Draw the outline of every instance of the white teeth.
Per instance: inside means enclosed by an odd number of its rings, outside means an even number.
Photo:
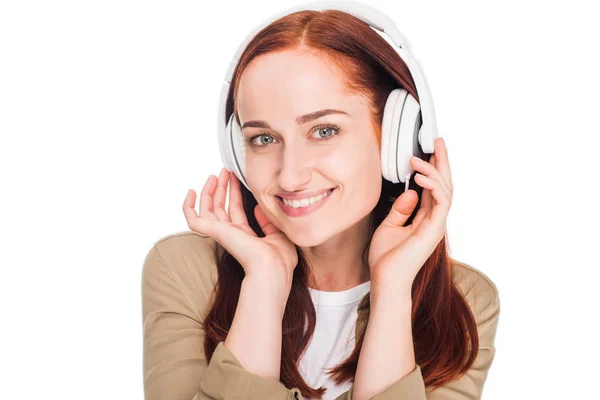
[[[333,189],[330,189],[330,190],[320,195],[300,200],[294,200],[282,199],[284,203],[285,204],[291,207],[295,208],[299,208],[308,206],[319,201],[330,194],[331,193]]]

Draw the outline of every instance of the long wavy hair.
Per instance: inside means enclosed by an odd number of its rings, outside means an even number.
[[[300,49],[323,57],[337,67],[344,76],[348,91],[365,95],[369,100],[377,142],[381,144],[381,128],[383,111],[388,94],[395,88],[402,87],[418,100],[418,94],[406,64],[384,39],[364,22],[354,16],[338,10],[313,11],[307,10],[289,14],[273,22],[255,35],[242,54],[235,69],[226,105],[226,121],[233,112],[239,125],[235,104],[239,80],[243,71],[254,58],[269,52]],[[450,257],[445,235],[415,278],[412,289],[412,328],[416,361],[420,365],[426,387],[436,388],[461,377],[473,364],[479,347],[476,323],[469,305],[451,279],[453,261]],[[287,388],[297,387],[305,397],[321,399],[327,388],[312,388],[304,380],[297,367],[298,361],[307,347],[315,329],[316,313],[308,288],[311,278],[309,263],[297,246],[299,257],[282,322],[282,352],[280,380]],[[208,312],[203,323],[206,333],[204,343],[205,359],[210,360],[218,343],[225,340],[233,320],[244,275],[244,269],[233,256],[217,243],[215,250],[218,273],[218,279]],[[382,178],[382,187],[379,201],[370,216],[370,237],[362,255],[365,266],[372,234],[388,214],[394,202],[404,190],[404,184],[394,184]],[[363,329],[350,356],[327,372],[337,384],[353,381],[365,333]],[[257,202],[251,192],[241,185],[244,210],[249,224],[259,237],[265,237],[252,213]],[[411,180],[410,188],[416,190],[419,195],[419,202],[406,224],[410,224],[419,208],[423,189]],[[366,307],[371,306],[367,295]]]

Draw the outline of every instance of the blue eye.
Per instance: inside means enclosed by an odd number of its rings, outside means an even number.
[[[265,132],[261,132],[245,140],[249,146],[256,148],[260,147],[264,147],[268,144],[273,143],[273,137]],[[316,139],[318,141],[326,141],[331,140],[334,136],[338,135],[342,128],[332,124],[323,124],[317,126],[313,128],[313,132],[317,132],[325,130],[333,132],[328,135],[324,136],[319,135],[320,138]],[[271,139],[267,143],[261,142],[263,144],[255,144],[254,140],[260,137],[269,138]]]
[[[322,140],[328,140],[336,134],[339,130],[338,128],[334,126],[328,125],[329,126],[316,127],[318,128],[314,131],[317,132],[324,130],[335,131],[335,133],[330,133],[332,134],[326,137],[322,137]]]

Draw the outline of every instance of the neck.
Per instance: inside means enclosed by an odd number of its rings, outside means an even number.
[[[346,290],[366,282],[370,279],[370,272],[366,260],[368,249],[364,250],[372,236],[371,214],[369,214],[352,227],[317,246],[300,248],[306,258],[309,270],[309,287],[324,291],[341,291]],[[362,257],[365,250],[365,259]]]

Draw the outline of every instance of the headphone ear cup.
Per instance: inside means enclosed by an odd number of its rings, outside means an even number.
[[[397,145],[398,125],[402,110],[402,103],[406,93],[403,89],[399,88],[391,91],[386,101],[384,109],[381,132],[381,160],[382,176],[387,180],[396,183],[399,181],[396,173]]]
[[[421,151],[418,140],[419,130],[422,124],[420,106],[416,99],[404,89],[400,88],[393,90],[388,97],[384,110],[382,126],[381,156],[382,166],[382,174],[385,179],[394,183],[404,182],[414,171],[410,164],[410,158],[414,155],[421,156]]]
[[[241,129],[237,123],[233,113],[230,117],[225,130],[225,137],[221,137],[220,144],[221,157],[225,168],[234,173],[239,180],[244,184],[248,190],[250,190],[246,181],[244,173],[246,153],[245,141]]]
[[[403,107],[398,132],[398,143],[397,162],[396,166],[398,179],[403,183],[411,176],[414,171],[410,163],[411,156],[416,156],[422,158],[423,152],[419,143],[419,132],[422,125],[420,106],[416,99],[412,95],[407,94]]]
[[[250,190],[247,183],[245,176],[246,156],[246,151],[245,140],[241,128],[238,124],[235,118],[232,118],[232,129],[233,147],[235,152],[236,164],[237,168],[235,172],[239,180],[245,185],[248,190]]]
[[[234,170],[233,169],[233,159],[232,148],[230,138],[230,130],[231,118],[230,118],[223,131],[220,131],[218,137],[219,146],[220,154],[223,166],[230,171]]]

